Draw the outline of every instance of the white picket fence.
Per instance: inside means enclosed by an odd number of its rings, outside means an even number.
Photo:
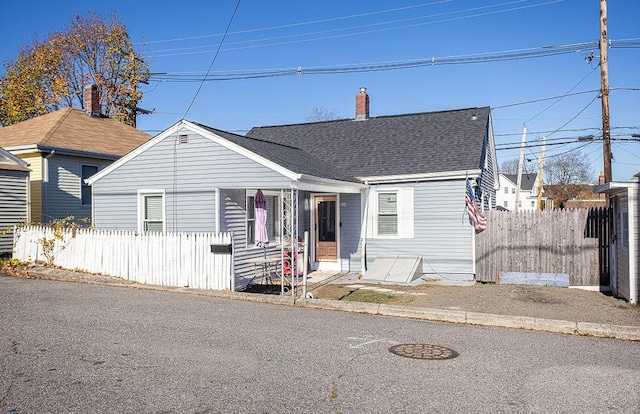
[[[62,240],[56,240],[52,250],[53,264],[62,268],[118,277],[146,284],[219,290],[235,290],[233,272],[233,254],[216,254],[211,252],[211,245],[232,245],[232,233],[177,233],[161,234],[157,233],[139,234],[127,231],[95,230],[78,229],[62,231]],[[54,233],[52,228],[40,226],[27,226],[15,228],[13,257],[23,261],[49,261],[43,253],[42,239],[54,240]]]

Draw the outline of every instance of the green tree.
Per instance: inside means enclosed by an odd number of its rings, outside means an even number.
[[[68,106],[84,108],[83,91],[85,85],[92,83],[98,85],[102,113],[135,127],[139,102],[142,98],[142,93],[138,87],[140,83],[146,83],[150,75],[148,64],[134,48],[126,28],[114,13],[108,21],[93,11],[85,16],[77,15],[64,31],[51,33],[46,40],[23,47],[16,60],[5,63],[6,74],[0,81],[0,124],[8,125]]]

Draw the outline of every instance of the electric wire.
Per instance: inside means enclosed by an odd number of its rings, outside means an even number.
[[[229,20],[226,28],[225,33],[221,40],[209,66],[205,78],[207,77],[217,58],[224,41],[233,21],[240,4],[242,0],[238,0],[235,7],[233,12]],[[188,113],[195,101],[204,84],[204,80],[202,80],[194,96],[186,110],[182,118],[185,119]]]
[[[551,0],[543,3],[536,4],[511,8],[489,12],[479,13],[471,15],[413,24],[396,27],[387,28],[335,35],[266,44],[231,48],[226,48],[222,51],[238,50],[254,48],[277,46],[307,42],[325,40],[355,36],[409,28],[433,24],[460,20],[491,15],[553,4],[565,1],[563,0]],[[369,27],[399,23],[415,20],[454,14],[523,2],[524,0],[517,0],[494,5],[482,6],[458,11],[441,13],[427,16],[417,17],[350,27],[339,29],[333,29],[322,31],[292,35],[236,42],[232,42],[229,44],[236,44],[255,43],[261,41],[266,41],[313,35],[355,29],[361,29]],[[209,51],[190,52],[167,54],[153,54],[155,53],[163,53],[159,51],[153,51],[148,54],[155,57],[160,57],[175,56],[189,54],[208,53]],[[195,48],[202,48],[208,46],[201,46]],[[176,50],[183,50],[183,48],[173,49]],[[169,49],[162,52],[172,51]]]
[[[444,3],[448,3],[454,0],[444,0],[434,2],[383,10],[357,14],[317,20],[274,26],[252,29],[229,32],[230,35],[242,34],[281,29],[336,21],[387,13],[389,13],[422,7],[435,5]],[[192,40],[197,40],[205,38],[209,38],[222,36],[222,34],[209,34],[204,35],[176,38],[151,41],[145,41],[137,42],[136,45],[150,44],[165,43]]]

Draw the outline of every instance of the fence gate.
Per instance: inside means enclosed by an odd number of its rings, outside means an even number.
[[[610,286],[609,260],[610,218],[610,208],[594,208],[589,209],[555,210],[545,210],[541,212],[516,212],[492,210],[487,213],[487,229],[477,234],[476,241],[476,281],[499,282],[502,272],[545,273],[569,274],[571,286]]]

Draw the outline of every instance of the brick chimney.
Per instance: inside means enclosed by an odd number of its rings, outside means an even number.
[[[356,96],[356,115],[355,120],[359,121],[369,119],[369,97],[366,92],[366,87],[361,87],[359,92]]]
[[[98,117],[100,116],[100,109],[99,90],[97,85],[93,84],[89,84],[84,86],[84,108],[87,114]]]
[[[601,186],[605,184],[605,176],[604,171],[601,171],[599,177],[599,185]],[[606,200],[606,194],[604,193],[600,193],[599,195],[599,199],[604,200]]]

